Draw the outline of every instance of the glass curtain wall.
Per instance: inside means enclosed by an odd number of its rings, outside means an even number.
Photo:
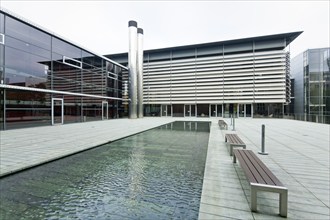
[[[307,120],[319,122],[324,123],[330,123],[330,96],[329,92],[330,78],[330,55],[329,57],[330,49],[328,48],[324,48],[322,49],[312,49],[305,52],[304,57],[304,69],[305,93],[305,112],[307,115]]]
[[[4,15],[0,13],[0,83],[3,84],[4,82],[4,42]],[[0,130],[3,130],[4,128],[4,106],[5,108],[4,101],[4,90],[0,88]]]
[[[26,91],[19,89],[1,89],[0,93],[1,101],[0,117],[1,129],[5,129],[52,124],[52,99],[63,99],[64,111],[64,123],[68,123],[99,120],[110,118],[117,118],[120,114],[122,103],[121,101],[99,97],[111,97],[122,98],[122,68],[101,57],[91,53],[42,30],[1,12],[0,15],[0,76],[1,84],[22,87],[22,89],[26,88],[30,91]],[[94,96],[98,97],[86,97],[85,94]],[[108,115],[102,115],[102,112],[107,112]],[[40,92],[41,88],[45,92]]]

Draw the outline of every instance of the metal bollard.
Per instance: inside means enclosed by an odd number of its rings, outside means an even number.
[[[265,126],[263,123],[262,127],[261,142],[261,151],[257,152],[260,154],[264,155],[268,155],[267,151],[266,153],[265,150]]]
[[[231,130],[235,131],[235,117],[233,117],[233,129]]]

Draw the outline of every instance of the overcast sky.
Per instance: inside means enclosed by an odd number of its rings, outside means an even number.
[[[144,49],[151,49],[210,42],[282,33],[300,31],[305,31],[291,44],[290,49],[292,57],[310,48],[329,47],[330,28],[330,0],[318,1],[223,1],[107,1],[76,1],[58,1],[0,0],[0,6],[5,8],[25,18],[99,54],[108,54],[124,52],[128,52],[128,20],[134,20],[138,21],[138,26],[144,29]]]

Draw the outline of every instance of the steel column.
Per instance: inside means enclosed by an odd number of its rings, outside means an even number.
[[[138,98],[137,108],[138,118],[143,118],[143,29],[139,28],[137,30],[137,100]]]
[[[129,85],[129,95],[131,100],[129,103],[129,118],[133,119],[137,118],[137,22],[135,21],[129,21],[128,25],[129,27],[129,43],[128,64]]]

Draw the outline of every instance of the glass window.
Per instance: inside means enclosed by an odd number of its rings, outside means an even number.
[[[16,38],[28,43],[50,50],[51,48],[51,37],[50,35],[35,28],[31,26],[12,18],[8,16],[6,16],[6,23],[5,30],[6,36],[10,36],[14,38]]]
[[[222,117],[222,105],[217,105],[217,115],[218,117]]]
[[[0,130],[4,130],[4,116],[3,118],[4,110],[4,89],[0,89]]]
[[[83,63],[87,64],[91,66],[102,67],[102,59],[99,57],[92,54],[88,52],[83,50],[82,53],[82,59]]]
[[[310,96],[312,96],[316,97],[320,96],[320,84],[318,83],[310,83]]]
[[[4,33],[4,16],[1,12],[0,15],[0,33]]]
[[[26,42],[21,41],[11,37],[7,36],[6,39],[6,46],[8,46],[27,52],[36,55],[41,56],[46,58],[45,62],[46,61],[47,61],[51,58],[51,54],[50,50],[46,50],[42,48],[35,46]]]
[[[0,67],[4,65],[4,45],[1,45],[0,43]]]
[[[70,44],[66,42],[55,37],[53,37],[52,40],[52,46],[53,52],[55,52],[63,56],[65,56],[81,61],[81,49]]]
[[[320,79],[321,73],[319,72],[310,72],[310,75],[309,80],[312,81],[319,81]]]
[[[83,78],[82,76],[83,82],[82,80],[83,88],[83,92],[88,94],[101,95],[105,95],[105,83],[107,82],[106,79],[105,75],[98,71],[93,71],[85,70],[84,68],[83,73]]]
[[[53,65],[52,74],[53,72],[52,79],[53,79],[52,84],[52,89],[55,90],[70,92],[75,92],[80,93],[81,91],[81,69],[77,68],[61,63],[62,62],[53,61]]]
[[[46,88],[47,76],[49,72],[49,63],[50,62],[46,63],[44,58],[34,55],[18,50],[6,46],[5,61],[6,59],[6,68],[5,83],[9,84],[29,87]]]
[[[29,127],[45,125],[51,125],[51,120],[50,113],[51,115],[50,95],[46,93],[32,92],[17,90],[7,90],[6,95],[6,125],[7,129]]]
[[[85,121],[89,121],[102,120],[102,101],[104,100],[94,98],[84,97],[83,100],[83,120]]]
[[[82,116],[81,118],[82,108],[82,97],[75,96],[71,96],[65,95],[64,98],[64,123],[72,123],[84,121],[83,120]]]

